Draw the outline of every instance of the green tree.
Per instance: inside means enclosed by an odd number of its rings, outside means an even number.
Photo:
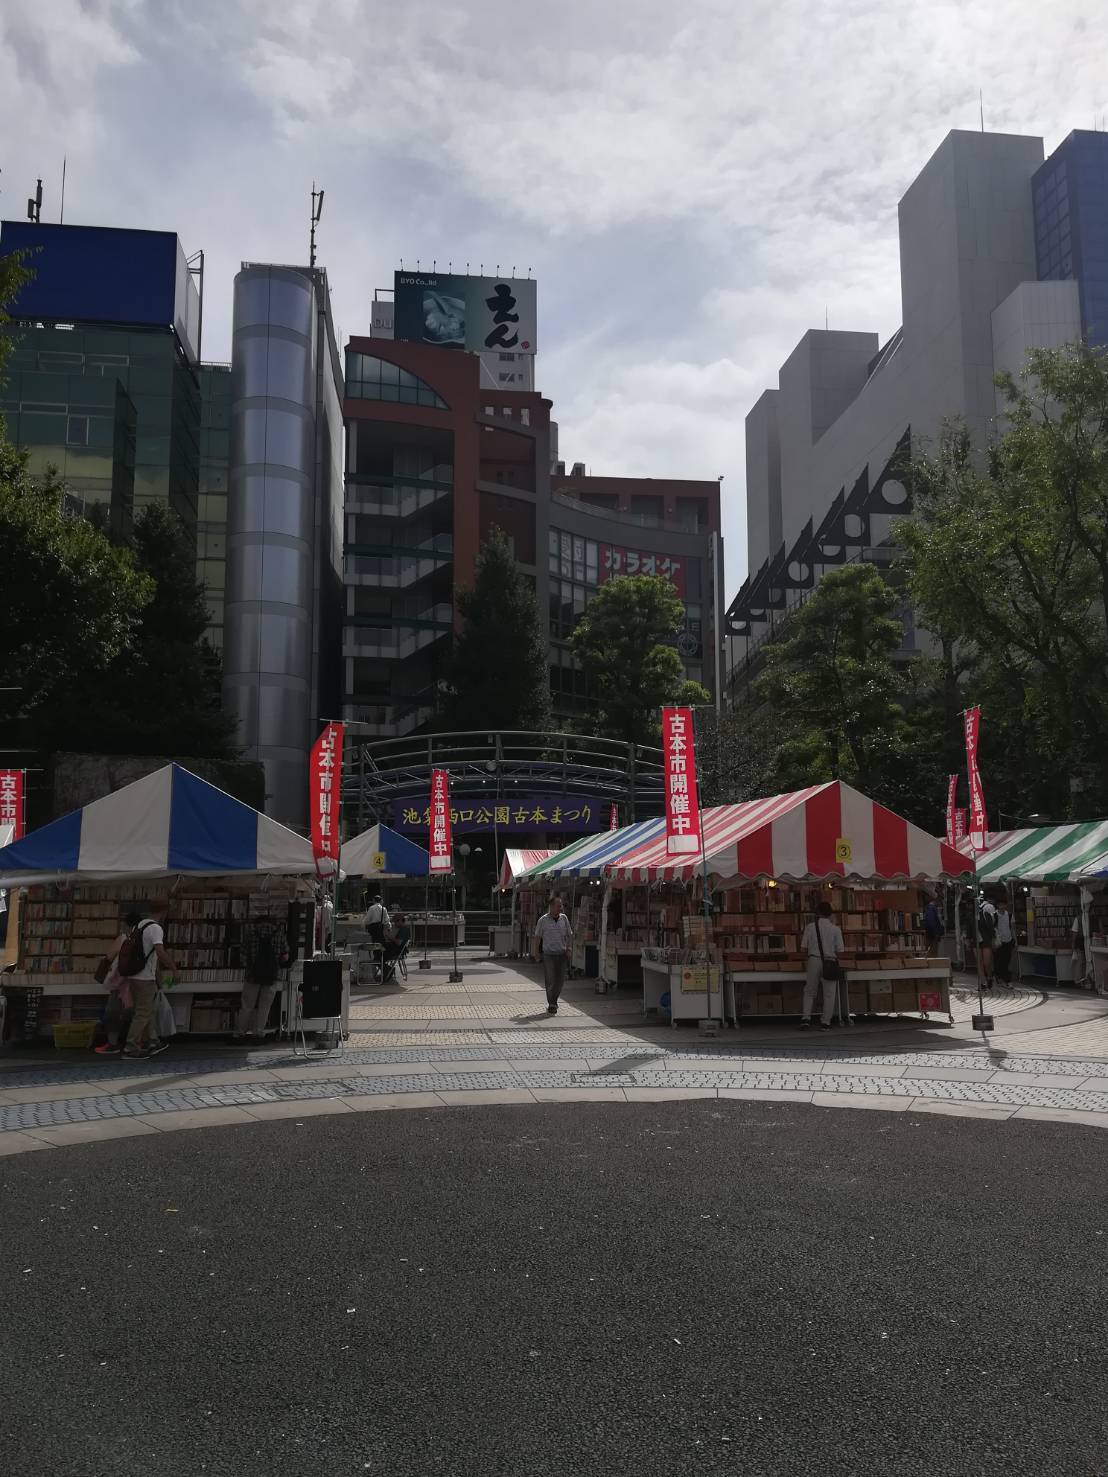
[[[14,300],[20,288],[33,274],[24,264],[26,253],[14,252],[0,256],[0,383],[4,382],[4,368],[14,343],[14,338],[7,326],[11,320],[7,308]]]
[[[84,520],[65,513],[63,489],[54,477],[35,479],[28,471],[26,454],[9,443],[0,428],[0,546],[4,551],[4,632],[0,647],[0,687],[14,690],[0,693],[0,708],[10,720],[18,715],[34,720],[73,683],[101,681],[107,668],[127,647],[154,592],[151,580],[135,567],[132,558]]]
[[[900,700],[902,680],[891,659],[902,642],[902,624],[894,614],[899,598],[874,567],[855,564],[826,574],[809,601],[792,616],[782,637],[766,648],[766,669],[757,684],[758,695],[771,706],[777,724],[790,735],[777,747],[767,778],[775,789],[790,790],[826,779],[843,778],[871,795],[877,793],[895,761],[904,739],[904,715]]]
[[[204,636],[208,620],[202,585],[196,580],[193,553],[178,518],[161,504],[151,504],[136,518],[131,548],[135,565],[152,593],[134,625],[128,645],[116,655],[104,673],[78,677],[59,691],[36,725],[40,744],[47,748],[82,748],[104,753],[174,754],[218,760],[234,757],[234,721],[221,711],[220,660]]]
[[[458,592],[457,603],[462,625],[455,639],[442,715],[449,727],[465,730],[545,730],[550,724],[550,705],[547,643],[533,588],[518,568],[508,540],[502,530],[493,526],[478,553],[473,587]]]
[[[1005,433],[985,457],[976,456],[963,427],[947,427],[933,455],[918,457],[911,472],[917,518],[900,529],[912,597],[925,624],[962,652],[967,670],[966,693],[984,709],[982,757],[994,779],[1001,773],[1004,808],[1015,813],[1087,814],[1108,804],[1103,738],[1108,723],[1108,355],[1079,345],[1069,350],[1033,350],[1021,381],[1001,378],[1009,402]]]
[[[660,730],[660,708],[675,703],[707,703],[711,695],[699,684],[685,681],[680,655],[672,643],[684,618],[684,607],[671,582],[660,576],[635,576],[613,579],[601,587],[576,625],[572,642],[597,706],[596,727],[601,735],[638,743],[657,743]]]

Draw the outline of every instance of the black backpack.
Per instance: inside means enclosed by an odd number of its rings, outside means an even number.
[[[978,916],[978,925],[980,944],[985,947],[992,947],[995,941],[997,932],[997,922],[995,913],[982,904]]]
[[[259,936],[255,947],[249,973],[252,982],[264,986],[272,985],[277,978],[279,970],[279,961],[272,934],[264,933]]]
[[[131,930],[120,949],[116,967],[120,976],[126,978],[134,978],[142,972],[153,950],[153,946],[149,949],[144,949],[144,934],[146,929],[152,925],[153,920],[146,919]]]

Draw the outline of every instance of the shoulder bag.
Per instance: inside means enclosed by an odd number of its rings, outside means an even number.
[[[840,967],[836,959],[828,959],[825,954],[822,941],[820,924],[821,920],[817,917],[814,924],[817,938],[817,942],[822,966],[821,972],[823,980],[832,981],[838,981],[840,977]]]

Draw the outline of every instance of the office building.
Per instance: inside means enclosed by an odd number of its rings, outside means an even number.
[[[247,757],[261,761],[266,772],[267,812],[287,824],[304,827],[307,817],[307,758],[323,719],[336,717],[341,703],[343,449],[343,373],[334,331],[326,272],[313,268],[245,263],[235,279],[229,402],[230,464],[226,518],[226,581],[223,642],[224,705],[239,721],[239,740]],[[213,421],[217,400],[212,384]],[[216,522],[217,505],[207,507]]]
[[[10,310],[15,347],[8,363],[8,384],[0,389],[0,406],[12,440],[29,451],[33,472],[55,466],[66,481],[74,507],[85,510],[105,504],[114,528],[124,534],[145,505],[158,501],[178,513],[190,542],[196,538],[200,431],[199,345],[200,297],[179,239],[173,233],[6,221],[0,224],[0,253],[25,252],[34,276],[23,286]]]
[[[673,578],[687,609],[677,644],[688,674],[716,690],[718,570],[722,568],[718,484],[587,477],[580,465],[567,476],[555,461],[556,433],[550,402],[530,388],[492,386],[495,376],[522,374],[524,387],[534,384],[534,368],[501,367],[500,354],[534,358],[534,283],[397,274],[397,309],[375,302],[372,337],[349,340],[346,360],[347,424],[345,678],[344,714],[367,736],[399,737],[431,724],[448,663],[456,614],[455,589],[472,581],[478,548],[494,524],[504,531],[543,611],[549,611],[551,688],[556,720],[569,720],[587,707],[588,695],[568,644],[572,629],[593,591],[619,573],[658,572]],[[501,335],[495,319],[507,292],[516,316]],[[489,347],[489,337],[516,341]]]
[[[230,460],[231,365],[202,362],[199,369],[201,404],[198,487],[197,553],[197,577],[204,586],[209,616],[208,639],[217,650],[222,650],[225,594],[227,515]]]
[[[738,679],[749,675],[751,661],[780,618],[805,597],[827,569],[856,558],[888,563],[893,522],[911,512],[902,468],[914,449],[934,445],[946,420],[961,418],[979,449],[995,435],[1004,401],[993,380],[999,370],[1021,373],[1030,347],[1058,347],[1087,335],[1094,341],[1108,342],[1108,135],[1073,133],[1046,162],[1040,138],[958,131],[950,133],[899,202],[902,323],[884,344],[871,332],[813,330],[806,334],[780,369],[777,386],[766,390],[746,416],[748,577],[728,609],[728,661]],[[905,649],[923,644],[907,613]]]

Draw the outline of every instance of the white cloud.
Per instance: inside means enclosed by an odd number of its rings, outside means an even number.
[[[344,330],[364,329],[373,288],[387,283],[399,257],[530,265],[540,281],[540,386],[554,400],[566,454],[602,471],[726,477],[729,587],[742,580],[743,415],[808,326],[890,331],[899,321],[895,201],[951,127],[977,127],[980,86],[988,128],[1044,134],[1048,147],[1108,110],[1100,5],[1092,0],[986,0],[920,5],[911,0],[665,0],[563,0],[557,7],[522,6],[511,0],[186,0],[53,0],[0,17],[0,134],[5,140],[2,211],[19,217],[36,176],[44,174],[51,214],[62,152],[69,151],[67,218],[178,230],[188,248],[208,251],[207,349],[218,358],[228,354],[231,281],[240,259],[304,260],[311,181],[328,189],[320,242]]]

